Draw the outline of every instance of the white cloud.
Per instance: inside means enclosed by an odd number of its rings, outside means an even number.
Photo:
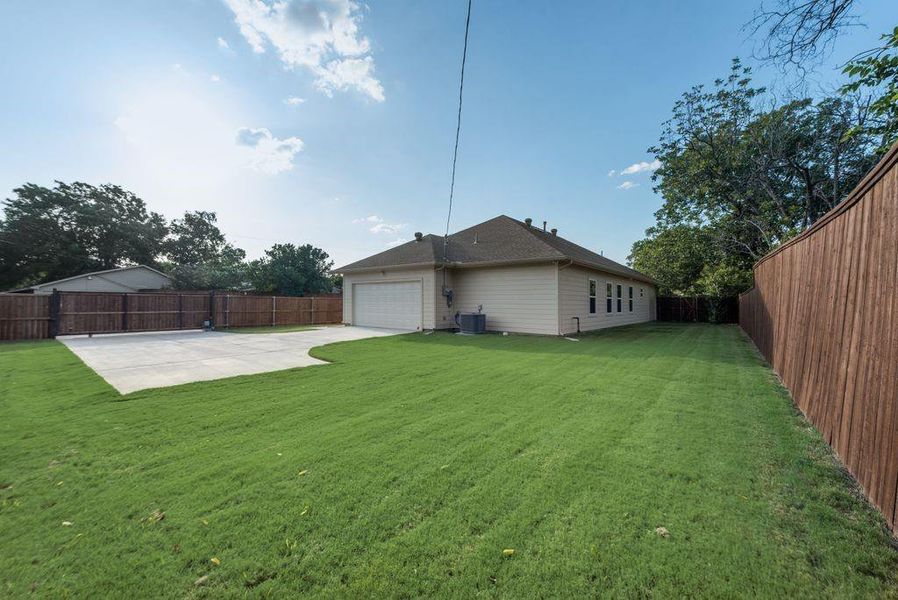
[[[330,61],[322,70],[318,71],[318,77],[315,83],[317,89],[329,97],[333,95],[333,91],[345,91],[353,87],[364,92],[373,99],[379,102],[385,99],[383,87],[378,80],[373,77],[374,67],[373,57],[367,56],[363,58],[350,58]]]
[[[250,128],[242,127],[237,130],[235,138],[237,145],[244,147],[249,151],[248,163],[251,168],[259,172],[271,175],[293,169],[293,157],[303,149],[303,141],[297,137],[290,137],[282,139],[273,136],[267,128]]]
[[[369,231],[376,234],[383,233],[392,234],[396,234],[403,230],[407,227],[407,224],[402,223],[396,224],[390,224],[381,222],[376,224],[369,229]]]
[[[400,245],[408,241],[409,240],[407,240],[403,238],[398,238],[394,240],[386,243],[385,245],[390,248]]]
[[[613,177],[616,175],[617,171],[613,169],[608,172],[608,177]]]
[[[229,50],[230,48],[229,44],[226,40],[221,37],[217,37],[217,45],[220,49],[225,50]]]
[[[407,228],[408,224],[404,223],[387,223],[382,217],[375,215],[371,215],[361,218],[357,218],[353,220],[353,224],[361,224],[372,225],[369,229],[370,232],[376,234],[384,233],[391,234],[397,234]]]
[[[210,77],[210,81],[214,83],[219,83],[221,80],[220,76],[216,74],[212,74]]]
[[[356,89],[379,103],[385,99],[383,87],[374,76],[374,62],[370,54],[370,42],[360,32],[359,6],[351,0],[280,0],[271,4],[258,0],[224,0],[231,10],[242,35],[256,53],[265,53],[269,47],[273,48],[286,68],[293,69],[298,67],[307,69],[315,75],[317,89],[330,96],[335,91]]]
[[[293,96],[285,98],[284,103],[290,106],[297,106],[302,104],[306,102],[304,98]]]
[[[622,175],[630,175],[642,172],[651,171],[655,171],[661,166],[661,162],[659,160],[655,160],[650,163],[644,161],[632,164],[624,169],[619,173]]]
[[[639,186],[639,184],[631,181],[624,181],[619,186],[618,184],[617,189],[626,190],[628,190]]]

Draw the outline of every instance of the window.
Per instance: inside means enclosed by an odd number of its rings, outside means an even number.
[[[606,313],[612,313],[613,301],[613,284],[609,282],[606,282]]]
[[[643,297],[644,295],[644,288],[640,288],[639,297]]]
[[[629,305],[629,312],[633,312],[634,308],[634,288],[631,286],[628,287]]]
[[[593,279],[589,279],[588,284],[588,294],[589,314],[592,315],[596,314],[597,296],[597,282]]]
[[[616,312],[618,313],[622,312],[622,285],[617,283],[616,290]]]

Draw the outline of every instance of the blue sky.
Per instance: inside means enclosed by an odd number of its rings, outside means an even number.
[[[465,1],[349,3],[345,0],[294,1],[273,5],[256,0],[194,0],[133,2],[19,2],[0,6],[0,133],[4,148],[0,169],[0,192],[4,197],[24,181],[50,185],[54,179],[119,183],[141,196],[151,208],[173,218],[189,209],[215,210],[228,237],[255,257],[274,242],[312,243],[325,249],[339,265],[387,248],[417,231],[441,233],[445,226]],[[691,86],[726,74],[732,56],[749,57],[753,43],[741,29],[755,8],[755,2],[510,2],[474,0],[452,230],[501,214],[547,222],[562,235],[621,262],[649,225],[661,201],[651,190],[650,169],[621,176],[626,167],[652,162],[645,149],[654,143],[675,99]],[[859,15],[869,25],[844,36],[811,85],[824,87],[840,80],[836,65],[872,44],[896,22],[893,0],[860,0]],[[767,83],[778,74],[761,69],[757,81]]]

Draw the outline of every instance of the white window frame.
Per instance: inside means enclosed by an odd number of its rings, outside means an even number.
[[[628,308],[630,313],[634,312],[635,300],[634,286],[628,286]]]
[[[588,305],[588,314],[594,317],[597,313],[597,300],[598,280],[589,277],[588,282],[588,297],[587,301]]]
[[[613,314],[613,282],[607,280],[605,283],[606,292],[605,296],[606,314]]]
[[[616,292],[617,292],[615,300],[616,300],[616,314],[622,314],[622,302],[623,298],[622,294],[623,290],[623,284],[616,284]]]

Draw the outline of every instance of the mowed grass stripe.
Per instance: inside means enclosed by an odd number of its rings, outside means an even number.
[[[10,596],[63,594],[132,597],[360,596],[373,597],[546,597],[586,595],[646,596],[895,595],[896,554],[878,516],[860,499],[817,435],[794,412],[788,399],[737,328],[651,324],[584,335],[579,342],[527,336],[412,335],[336,344],[312,351],[330,365],[118,395],[57,343],[0,346],[1,451],[0,576]],[[154,509],[166,511],[163,521],[147,522]],[[670,529],[669,539],[655,534],[658,525]]]

